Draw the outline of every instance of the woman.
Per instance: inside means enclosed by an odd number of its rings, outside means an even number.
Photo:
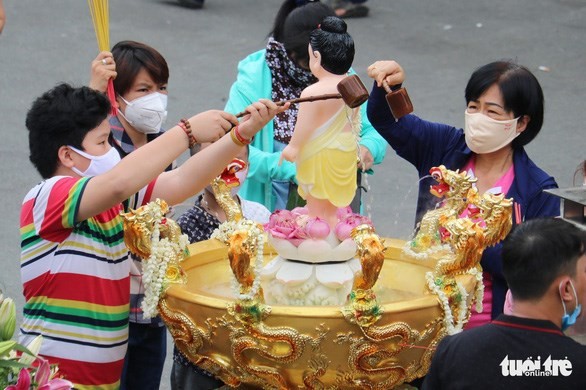
[[[165,133],[163,127],[167,114],[167,86],[169,75],[169,70],[166,60],[157,50],[143,43],[132,41],[122,41],[113,46],[111,53],[106,52],[100,53],[92,63],[92,76],[90,87],[105,92],[109,78],[113,78],[114,89],[116,96],[117,114],[109,117],[111,132],[110,142],[117,150],[122,158]],[[144,287],[142,281],[142,260],[134,259],[131,272],[131,286],[129,342],[121,383],[121,389],[158,389],[166,355],[166,329],[160,317],[144,320],[141,305],[144,295]],[[203,140],[206,134],[198,133],[198,140]],[[174,166],[174,162],[165,169],[169,170]]]
[[[305,88],[317,81],[308,68],[309,60],[308,51],[309,35],[322,21],[327,16],[334,16],[334,11],[328,6],[322,3],[291,0],[285,0],[276,16],[272,32],[265,49],[252,53],[239,63],[237,81],[232,85],[225,111],[234,113],[242,111],[249,103],[262,97],[276,101],[297,98]],[[296,172],[293,164],[286,162],[279,166],[280,153],[289,142],[296,123],[298,108],[294,106],[289,110],[278,116],[263,129],[255,138],[251,146],[250,154],[251,168],[248,178],[240,192],[243,198],[264,204],[271,211],[285,208],[289,193],[289,185],[293,182]],[[373,165],[382,162],[386,151],[386,144],[369,123],[366,116],[366,106],[362,105],[362,124],[360,146],[361,168],[368,171]]]
[[[527,68],[508,61],[492,62],[477,69],[470,78],[466,87],[465,129],[426,121],[414,115],[407,115],[396,121],[389,110],[382,85],[384,80],[390,85],[401,85],[406,77],[401,66],[394,61],[377,61],[368,68],[368,75],[377,81],[368,100],[368,116],[372,124],[398,154],[417,168],[420,180],[416,219],[418,223],[426,211],[433,208],[437,200],[428,190],[433,179],[427,178],[430,168],[443,164],[449,169],[465,170],[477,178],[476,185],[480,194],[487,192],[503,193],[514,200],[514,223],[520,223],[526,219],[559,215],[559,198],[544,193],[543,189],[558,188],[555,180],[532,162],[523,148],[538,135],[543,122],[543,92],[536,78]],[[474,312],[468,326],[473,327],[488,322],[502,312],[507,286],[502,274],[501,244],[485,249],[481,262],[484,272],[485,297],[483,313],[479,314]]]

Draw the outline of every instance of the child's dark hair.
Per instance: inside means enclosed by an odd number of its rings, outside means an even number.
[[[355,51],[353,38],[347,32],[347,26],[345,21],[335,16],[325,17],[320,26],[320,27],[311,32],[309,42],[313,51],[318,51],[321,55],[321,64],[324,69],[331,73],[339,75],[345,74],[351,67],[354,57]]]
[[[63,82],[45,93],[34,101],[26,116],[26,126],[29,132],[29,140],[30,160],[43,178],[49,178],[53,176],[57,168],[58,160],[58,151],[60,147],[69,145],[83,150],[82,143],[87,133],[98,126],[107,116],[110,110],[110,104],[107,97],[101,93],[87,87],[75,88]]]

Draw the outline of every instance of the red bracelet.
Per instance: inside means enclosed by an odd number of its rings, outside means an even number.
[[[234,133],[239,142],[240,142],[245,145],[249,145],[253,141],[254,137],[247,139],[242,136],[239,131],[239,126],[237,126],[233,128],[234,132]]]
[[[189,148],[192,148],[197,142],[197,141],[194,135],[193,135],[190,123],[187,119],[183,118],[178,122],[178,126],[182,128],[186,134],[188,138],[189,142]]]

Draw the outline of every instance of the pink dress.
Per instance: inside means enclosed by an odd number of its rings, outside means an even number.
[[[472,308],[472,313],[469,321],[463,329],[470,329],[491,322],[492,300],[492,278],[490,274],[484,271],[483,273],[484,296],[482,302],[483,308],[482,313],[477,313],[474,304]],[[512,164],[509,169],[495,184],[488,192],[495,193],[495,194],[508,192],[514,179],[514,167]],[[475,157],[473,156],[464,167],[463,170],[467,171],[470,176],[475,177],[474,173],[475,167]]]

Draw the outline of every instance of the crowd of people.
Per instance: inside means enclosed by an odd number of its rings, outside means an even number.
[[[474,313],[463,333],[445,338],[437,347],[430,370],[422,384],[425,389],[510,388],[586,388],[586,378],[581,364],[586,348],[562,333],[578,319],[586,293],[586,234],[561,218],[559,199],[543,190],[558,188],[555,179],[532,162],[524,148],[538,136],[544,120],[544,95],[538,80],[529,69],[512,61],[495,61],[474,69],[465,88],[464,128],[431,122],[412,114],[395,119],[388,107],[385,84],[395,87],[408,82],[402,65],[391,59],[376,60],[366,71],[374,83],[367,102],[346,112],[339,101],[312,106],[274,103],[299,97],[329,92],[345,77],[353,73],[354,44],[343,19],[369,15],[365,0],[300,1],[285,0],[276,14],[265,47],[241,59],[224,110],[211,110],[180,120],[176,126],[166,126],[169,67],[164,57],[153,47],[137,41],[121,41],[92,60],[89,87],[60,84],[36,98],[26,117],[31,161],[43,180],[24,196],[21,213],[21,273],[25,302],[20,339],[25,345],[40,333],[45,339],[40,353],[58,366],[61,374],[81,388],[159,389],[166,356],[167,331],[161,318],[143,318],[142,262],[130,254],[124,243],[121,213],[160,198],[174,206],[197,194],[195,204],[176,219],[191,243],[206,240],[227,217],[217,201],[209,183],[228,166],[238,165],[238,183],[231,196],[241,206],[244,217],[264,224],[275,209],[293,208],[298,193],[318,215],[356,198],[359,211],[361,174],[372,174],[385,157],[387,145],[416,168],[420,180],[415,225],[437,202],[429,192],[431,167],[443,165],[452,170],[466,171],[475,181],[479,193],[501,193],[514,200],[513,229],[504,243],[485,249],[482,260],[484,290],[483,313]],[[224,384],[219,380],[174,349],[171,389],[215,389]],[[571,361],[570,374],[546,378],[514,376],[508,362],[548,358]],[[339,116],[353,125],[340,124],[333,140],[346,154],[334,152],[311,134],[330,131],[329,123]],[[344,170],[326,184],[307,165],[328,164],[345,160]],[[300,162],[300,148],[310,143],[317,152]],[[202,8],[204,0],[180,0],[185,7]],[[109,83],[114,83],[115,102],[105,96]],[[357,122],[359,145],[348,136]],[[191,157],[179,166],[176,159],[189,149]],[[326,204],[321,193],[331,191],[326,199],[344,199]],[[0,1],[0,33],[4,22],[4,10]],[[511,310],[503,314],[508,291]],[[342,180],[350,195],[336,187]],[[230,114],[246,111],[243,119]],[[490,367],[479,372],[475,367]]]

